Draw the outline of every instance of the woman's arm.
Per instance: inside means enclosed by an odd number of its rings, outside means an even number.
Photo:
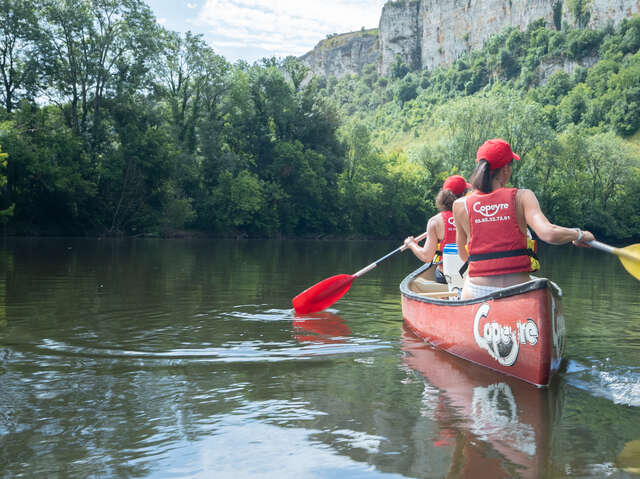
[[[558,245],[567,243],[572,241],[582,245],[586,242],[592,241],[596,238],[588,231],[582,231],[576,228],[567,228],[550,223],[541,210],[536,195],[530,190],[525,189],[518,191],[517,201],[523,209],[525,219],[527,223],[541,240],[548,243]]]
[[[404,244],[421,260],[426,263],[432,261],[438,244],[437,227],[437,219],[441,215],[437,215],[429,219],[427,226],[427,237],[423,247],[420,247],[418,243],[416,243],[414,238],[411,236],[405,239]]]

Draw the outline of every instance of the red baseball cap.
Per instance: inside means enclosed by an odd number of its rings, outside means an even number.
[[[484,159],[490,164],[490,170],[494,170],[502,167],[514,159],[519,161],[520,157],[512,152],[510,145],[506,141],[496,138],[487,141],[482,145],[481,145],[477,151],[476,159],[479,162]]]
[[[448,177],[443,184],[442,189],[451,191],[457,196],[459,196],[467,189],[471,188],[471,185],[467,183],[463,177],[459,175],[453,175]]]

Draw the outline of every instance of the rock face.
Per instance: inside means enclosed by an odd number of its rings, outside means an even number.
[[[439,65],[452,63],[463,53],[483,46],[485,40],[509,26],[517,27],[523,30],[530,23],[543,17],[548,26],[553,26],[553,3],[549,0],[455,0],[446,2],[435,0],[421,0],[418,15],[419,30],[421,37],[421,67],[432,68]],[[386,75],[393,60],[382,54],[380,72]],[[383,46],[386,38],[382,39]]]
[[[523,30],[532,22],[542,18],[549,28],[559,29],[563,23],[573,26],[592,28],[602,27],[610,21],[616,24],[640,11],[640,0],[582,0],[582,4],[588,5],[583,12],[576,12],[572,4],[581,3],[558,0],[399,0],[389,2],[384,6],[380,23],[380,55],[379,72],[385,76],[398,53],[407,65],[416,65],[415,57],[420,59],[418,66],[428,68],[450,64],[465,52],[480,48],[489,37],[510,26]],[[418,39],[408,37],[408,33],[417,30]]]
[[[422,67],[421,53],[423,33],[420,18],[420,10],[422,2],[416,0],[388,2],[384,5],[380,20],[379,29],[381,34],[380,49],[380,58],[387,61],[380,62],[385,68],[378,68],[382,72],[387,73],[391,64],[398,54],[411,69]]]
[[[387,75],[397,55],[412,68],[431,68],[452,63],[461,55],[470,50],[481,48],[486,40],[509,26],[524,29],[532,22],[542,18],[549,28],[559,29],[563,23],[573,26],[592,28],[602,27],[609,22],[616,24],[622,20],[640,12],[640,0],[390,0],[384,5],[378,29],[341,35],[320,42],[316,48],[300,58],[318,75],[340,77],[350,73],[359,73],[366,64],[377,62],[379,74]],[[582,11],[575,7],[585,5]]]
[[[314,49],[300,58],[302,62],[309,66],[314,74],[326,77],[333,76],[339,78],[348,74],[361,73],[364,66],[373,63],[377,65],[379,58],[378,29],[373,29],[336,35],[321,41]]]

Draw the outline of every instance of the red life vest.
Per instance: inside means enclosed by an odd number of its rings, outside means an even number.
[[[489,276],[520,272],[527,272],[531,270],[530,252],[527,248],[527,236],[520,230],[517,220],[515,200],[517,188],[500,188],[488,194],[476,191],[466,198],[466,205],[469,218],[470,236],[468,243],[469,259],[469,276]]]
[[[444,238],[439,242],[443,249],[445,245],[451,243],[456,243],[456,227],[452,211],[442,211],[441,214],[444,224]]]
[[[443,220],[444,228],[444,235],[442,240],[437,243],[437,248],[434,255],[433,264],[440,264],[442,260],[443,249],[446,244],[452,243],[456,243],[456,228],[454,219],[452,211],[443,211],[439,214],[441,214]]]

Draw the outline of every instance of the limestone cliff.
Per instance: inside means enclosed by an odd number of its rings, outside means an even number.
[[[560,28],[563,23],[573,26],[592,28],[604,26],[610,21],[616,23],[640,11],[640,0],[584,0],[580,1],[544,0],[400,0],[389,2],[384,6],[380,23],[380,55],[379,72],[386,75],[398,52],[408,65],[416,65],[415,57],[420,57],[420,68],[432,68],[439,65],[450,64],[467,51],[480,48],[489,37],[509,26],[524,29],[535,20],[543,18],[549,28]],[[389,29],[389,25],[411,25],[411,29],[406,27],[404,31],[413,31],[417,25],[417,40],[398,33],[398,26]]]
[[[302,62],[309,66],[315,74],[327,77],[332,76],[341,77],[348,74],[361,73],[364,66],[372,63],[377,64],[379,58],[378,29],[372,29],[331,36],[320,42],[314,49],[300,58]]]
[[[383,8],[378,29],[375,34],[359,32],[337,36],[320,42],[316,48],[301,58],[315,74],[340,77],[348,73],[359,73],[365,64],[377,62],[379,74],[387,75],[397,54],[411,68],[431,68],[452,63],[462,54],[473,49],[481,48],[485,40],[509,26],[525,29],[530,22],[543,18],[549,28],[559,29],[562,24],[590,28],[602,27],[609,22],[616,24],[622,20],[640,12],[640,0],[392,0],[387,2]]]
[[[418,15],[418,19],[421,50],[420,55],[422,68],[431,68],[443,64],[450,64],[466,51],[482,47],[485,40],[508,26],[524,29],[530,23],[543,17],[549,26],[553,26],[553,0],[455,0],[451,1],[421,0]],[[388,37],[382,37],[381,73],[386,74],[394,59],[385,54],[385,44]],[[388,41],[396,41],[392,37]]]

